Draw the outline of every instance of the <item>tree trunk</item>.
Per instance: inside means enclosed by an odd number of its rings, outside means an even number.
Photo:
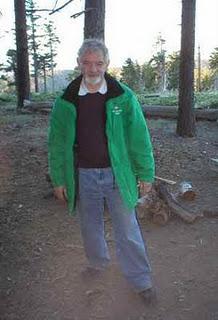
[[[30,22],[32,23],[32,41],[33,45],[31,46],[33,46],[32,51],[33,49],[33,59],[34,75],[34,80],[35,88],[35,92],[39,92],[38,77],[38,64],[37,53],[37,49],[36,49],[37,47],[35,34],[34,25],[34,21]]]
[[[44,59],[43,66],[43,77],[44,89],[44,93],[47,93],[47,82],[46,75],[47,77],[46,73],[46,70],[45,61]]]
[[[29,99],[30,91],[29,67],[28,58],[28,47],[27,42],[26,23],[25,0],[14,0],[15,16],[16,41],[17,53],[17,74],[16,78],[17,98],[17,110],[21,109],[23,106],[24,99]]]
[[[100,39],[104,41],[105,18],[105,0],[86,0],[85,3],[85,13],[84,34],[84,39],[93,38],[94,38]]]
[[[180,74],[179,97],[179,106],[177,126],[177,134],[184,137],[191,137],[195,136],[195,129],[194,106],[194,57],[195,35],[195,16],[196,0],[182,0],[182,21],[181,42],[180,65]]]
[[[39,92],[39,88],[38,73],[38,66],[37,55],[36,50],[37,49],[33,48],[34,53],[33,55],[33,59],[34,75],[34,80],[35,92]]]

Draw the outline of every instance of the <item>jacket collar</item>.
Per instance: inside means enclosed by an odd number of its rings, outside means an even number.
[[[82,75],[80,75],[80,76],[71,82],[66,89],[62,96],[63,99],[75,104],[76,106],[78,103],[78,94],[80,86],[82,79]],[[106,94],[106,100],[117,97],[124,93],[124,90],[116,79],[112,77],[108,74],[106,72],[105,77],[105,78],[107,85],[108,90]]]

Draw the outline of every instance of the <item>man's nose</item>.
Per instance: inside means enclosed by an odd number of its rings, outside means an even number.
[[[95,63],[92,63],[90,66],[90,70],[94,72],[96,72],[97,71],[97,67]]]

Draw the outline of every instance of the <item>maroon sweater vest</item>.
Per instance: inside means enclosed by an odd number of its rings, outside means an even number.
[[[99,93],[89,93],[84,96],[78,96],[77,115],[76,142],[77,142],[77,163],[78,167],[83,168],[104,168],[110,166],[110,162],[108,150],[107,139],[105,132],[106,116],[105,104],[106,98],[106,94],[103,95]]]

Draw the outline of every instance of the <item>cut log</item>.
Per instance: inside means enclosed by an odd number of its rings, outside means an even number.
[[[148,105],[143,105],[142,108],[144,114],[148,119],[151,118],[164,118],[177,119],[178,112],[178,108],[175,106],[162,106],[152,105],[154,106]],[[196,121],[197,120],[203,120],[216,121],[218,118],[218,109],[194,109]]]
[[[180,198],[185,200],[192,201],[196,198],[196,193],[193,189],[193,187],[191,183],[191,182],[184,181],[180,183],[179,196]]]
[[[192,223],[196,220],[197,216],[197,215],[193,213],[182,207],[180,203],[176,200],[174,195],[168,191],[168,190],[165,183],[161,182],[156,186],[156,188],[157,190],[161,199],[165,200],[164,201],[169,207],[171,211],[183,219],[185,222]]]

